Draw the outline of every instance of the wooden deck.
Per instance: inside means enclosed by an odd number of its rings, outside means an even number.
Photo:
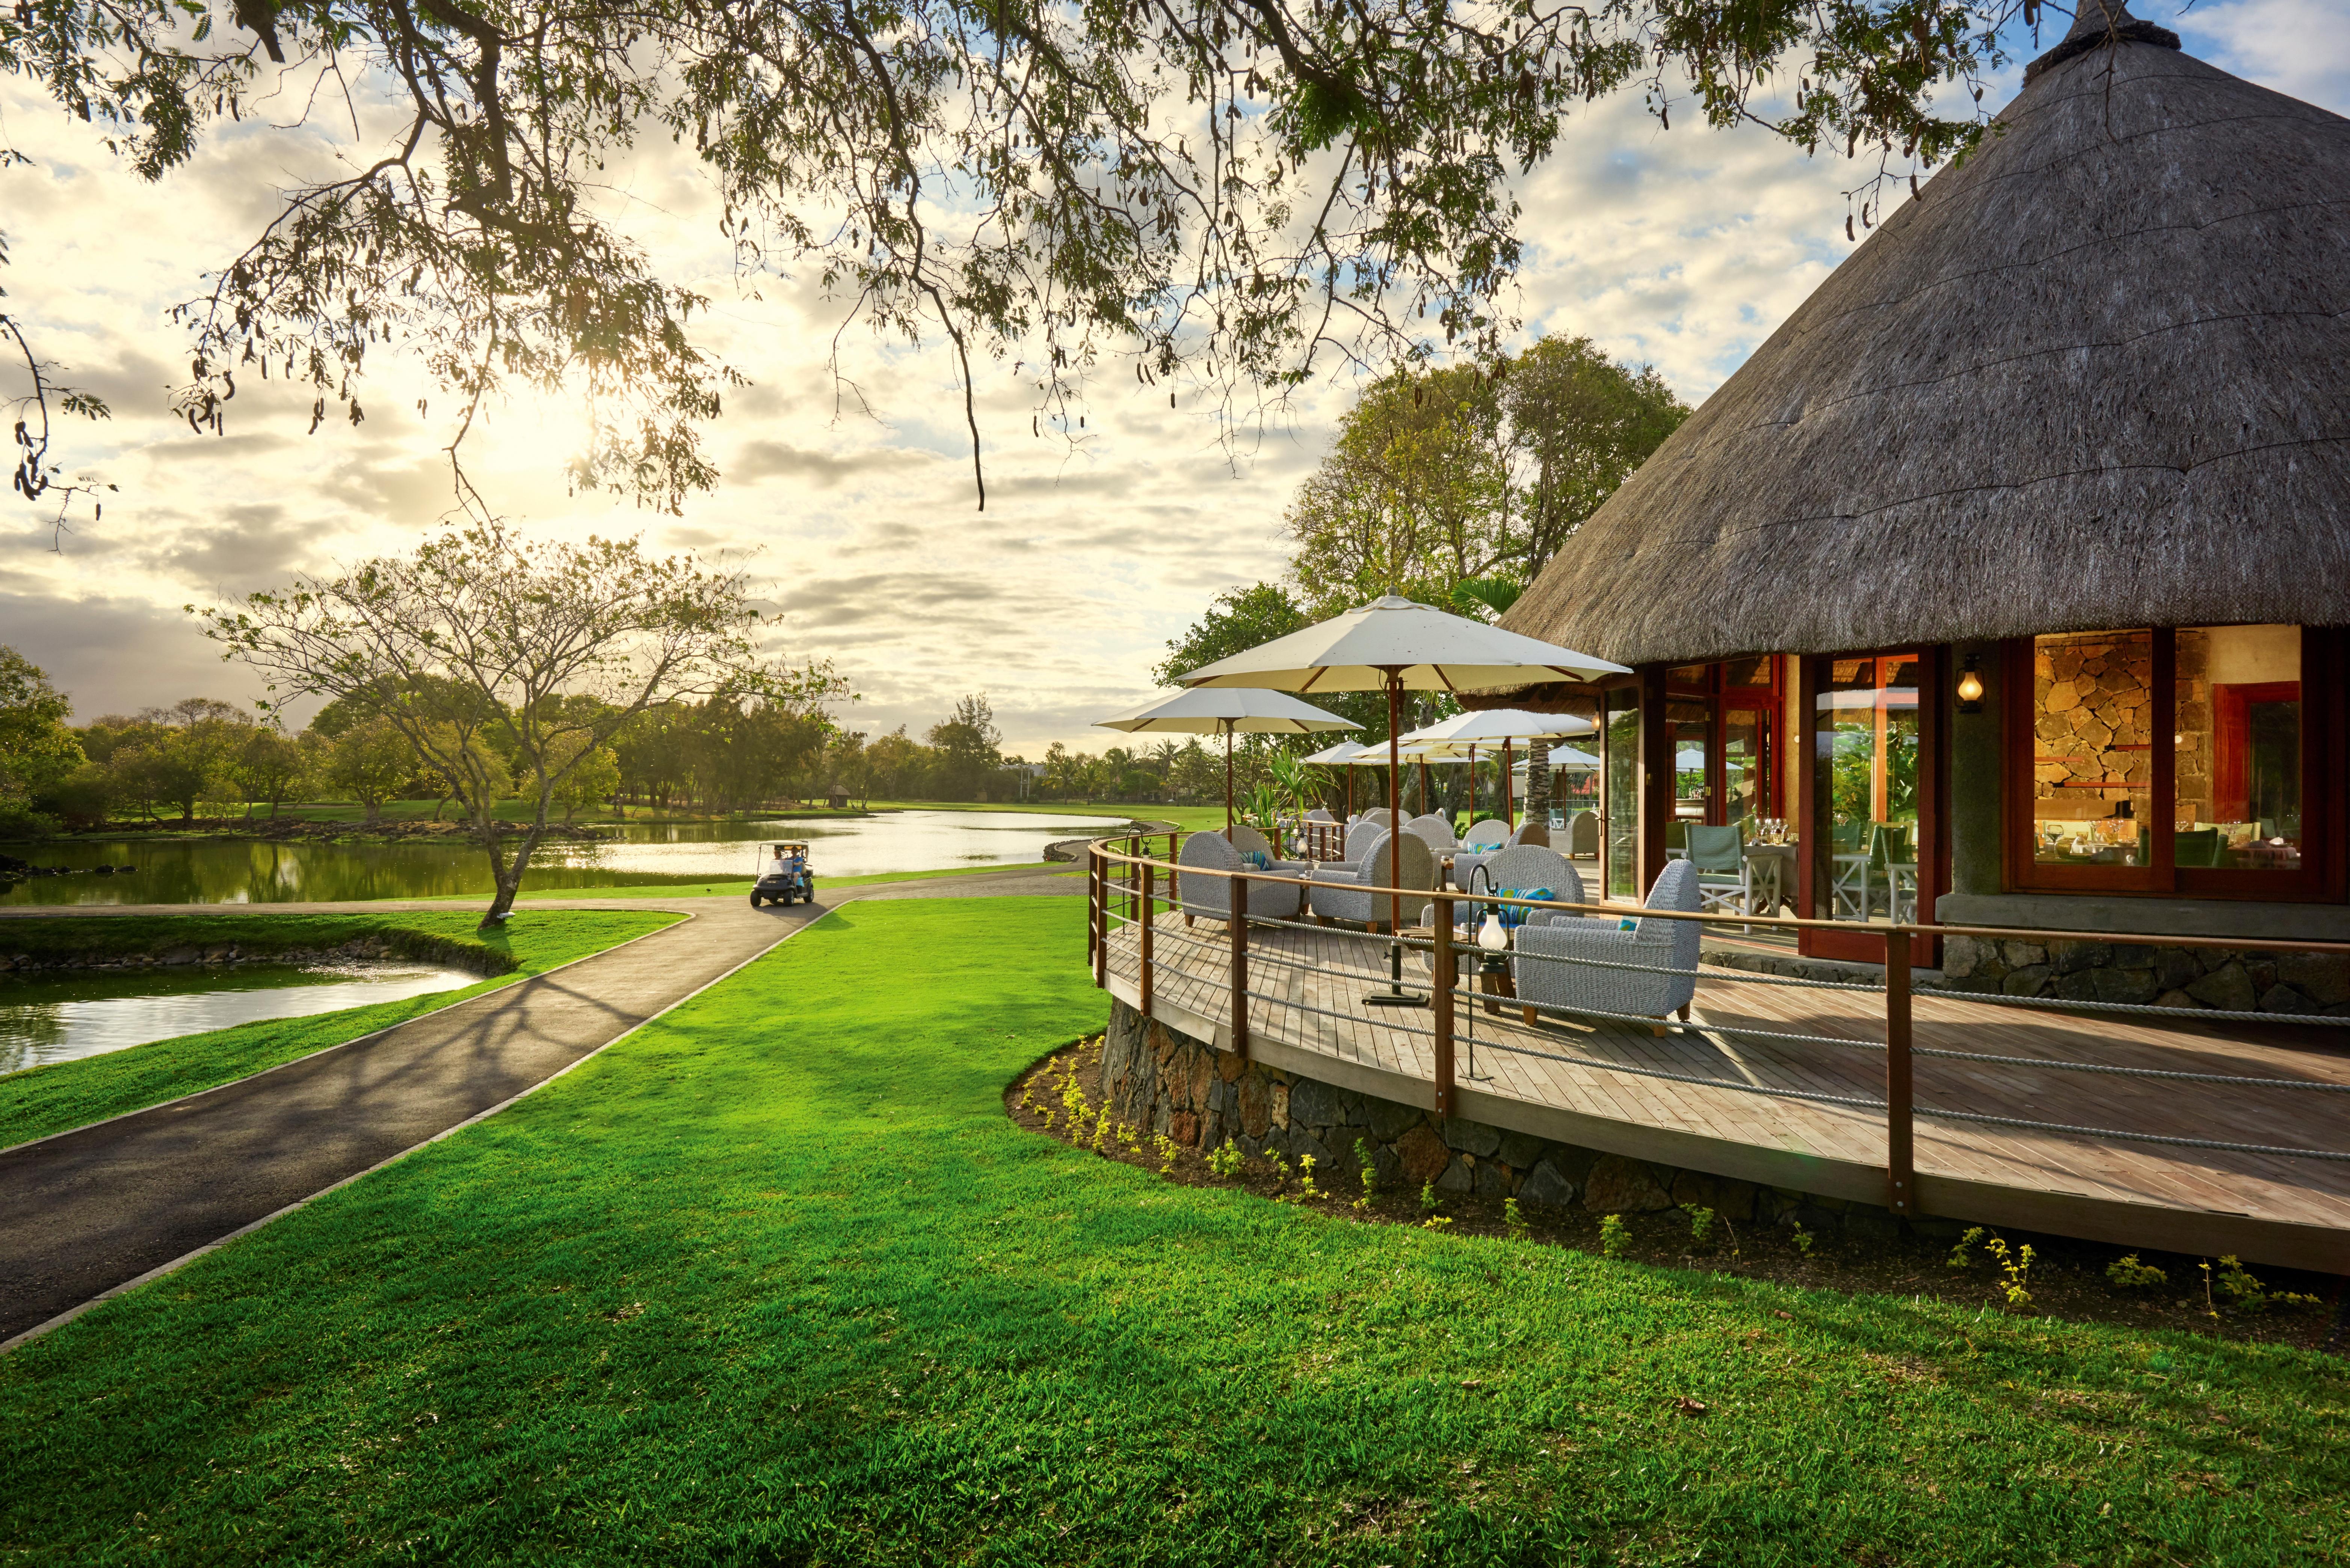
[[[1960,1122],[1929,1115],[1937,1106],[2054,1124],[2275,1147],[2350,1151],[2350,1094],[2125,1077],[1920,1056],[1915,1059],[1917,1198],[1922,1213],[2188,1253],[2229,1253],[2272,1264],[2350,1273],[2350,1162],[2228,1152]],[[1885,1112],[1642,1076],[1621,1067],[1874,1100],[1884,1095],[1883,1052],[1752,1039],[1742,1026],[1882,1044],[1885,1003],[1879,994],[1794,988],[1709,967],[1702,974],[1690,1033],[1559,1018],[1523,1024],[1517,1007],[1459,1009],[1458,1115],[1550,1139],[1774,1186],[1879,1204],[1885,1200]],[[1251,1055],[1268,1065],[1403,1103],[1433,1106],[1433,1033],[1427,1009],[1366,1009],[1361,1000],[1385,980],[1387,947],[1353,932],[1256,928],[1249,936]],[[1917,1048],[2350,1085],[2350,1040],[2330,1029],[2285,1025],[2219,1027],[2037,1012],[1920,994],[1913,1011]],[[1228,1048],[1230,941],[1222,925],[1162,913],[1154,930],[1153,1016],[1172,1029]],[[1107,968],[1111,992],[1139,1006],[1139,928],[1114,923]],[[1419,954],[1406,955],[1406,984],[1425,993],[1429,971]],[[1564,1064],[1527,1052],[1583,1058],[1607,1066]]]

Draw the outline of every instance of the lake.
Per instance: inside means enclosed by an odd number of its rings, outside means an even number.
[[[261,1020],[304,1016],[463,987],[482,978],[464,971],[400,962],[309,966],[256,963],[226,968],[84,972],[0,979],[0,1074]]]
[[[758,823],[626,825],[622,838],[541,847],[525,881],[525,888],[579,888],[751,877],[763,844],[786,838],[807,840],[818,880],[879,873],[1038,862],[1052,841],[1111,830],[1117,819],[1050,814],[914,810],[858,818],[787,819]],[[274,843],[237,839],[77,839],[10,846],[11,852],[46,867],[134,866],[131,877],[32,877],[0,895],[0,904],[255,903],[487,896],[493,889],[486,854],[476,846],[442,840],[365,844]]]

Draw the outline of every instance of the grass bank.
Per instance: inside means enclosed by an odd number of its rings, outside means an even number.
[[[748,877],[673,885],[634,885],[614,888],[524,890],[517,901],[594,898],[639,898],[711,897],[746,897],[754,878]],[[835,877],[818,877],[817,891],[819,903],[827,888],[973,876],[1049,868],[1046,862],[993,865]],[[1076,867],[1051,867],[1074,872]]]
[[[0,1361],[0,1472],[40,1480],[0,1496],[0,1559],[28,1562],[1062,1563],[1963,1564],[2340,1563],[2350,1531],[2350,1384],[2342,1363],[2298,1351],[1994,1315],[1908,1299],[1839,1295],[1402,1227],[1362,1227],[1233,1191],[1184,1189],[1019,1130],[1002,1113],[1003,1086],[1021,1065],[1104,1017],[1079,969],[1083,906],[1043,898],[853,904],[520,1105]]]
[[[340,915],[120,917],[0,921],[0,950],[20,951],[39,928],[57,927],[76,951],[108,943],[117,952],[143,952],[159,947],[235,942],[243,951],[329,948],[359,938],[388,935],[468,967],[505,971],[472,985],[400,1001],[291,1019],[264,1021],[26,1070],[0,1077],[0,1148],[59,1132],[228,1082],[536,974],[672,923],[681,917],[666,912],[546,911],[515,917],[499,934],[478,934],[473,914],[419,911],[381,915]]]

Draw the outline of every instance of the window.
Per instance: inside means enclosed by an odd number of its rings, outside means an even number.
[[[2140,630],[2040,637],[2033,639],[2032,711],[2033,745],[2033,857],[2040,865],[2150,866],[2142,840],[2151,821],[2156,689],[2153,632]]]
[[[1606,692],[1605,740],[1605,861],[1604,893],[1605,897],[1636,896],[1642,886],[1638,863],[1640,727],[1639,691],[1628,685]]]
[[[2030,669],[2031,680],[2010,682],[2010,817],[2021,837],[2011,840],[2010,881],[2014,887],[2254,898],[2312,898],[2324,896],[2306,807],[2321,783],[2303,693],[2304,633],[2293,625],[2238,625],[2048,635],[2011,645],[2009,670]]]
[[[2182,868],[2217,868],[2273,873],[2300,870],[2302,860],[2302,794],[2301,635],[2299,627],[2264,625],[2185,628],[2177,632],[2175,861]]]

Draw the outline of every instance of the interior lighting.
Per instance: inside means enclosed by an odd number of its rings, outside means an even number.
[[[1958,712],[1970,714],[1981,712],[1984,688],[1977,668],[1977,657],[1970,655],[1964,659],[1961,673],[1956,688]]]

